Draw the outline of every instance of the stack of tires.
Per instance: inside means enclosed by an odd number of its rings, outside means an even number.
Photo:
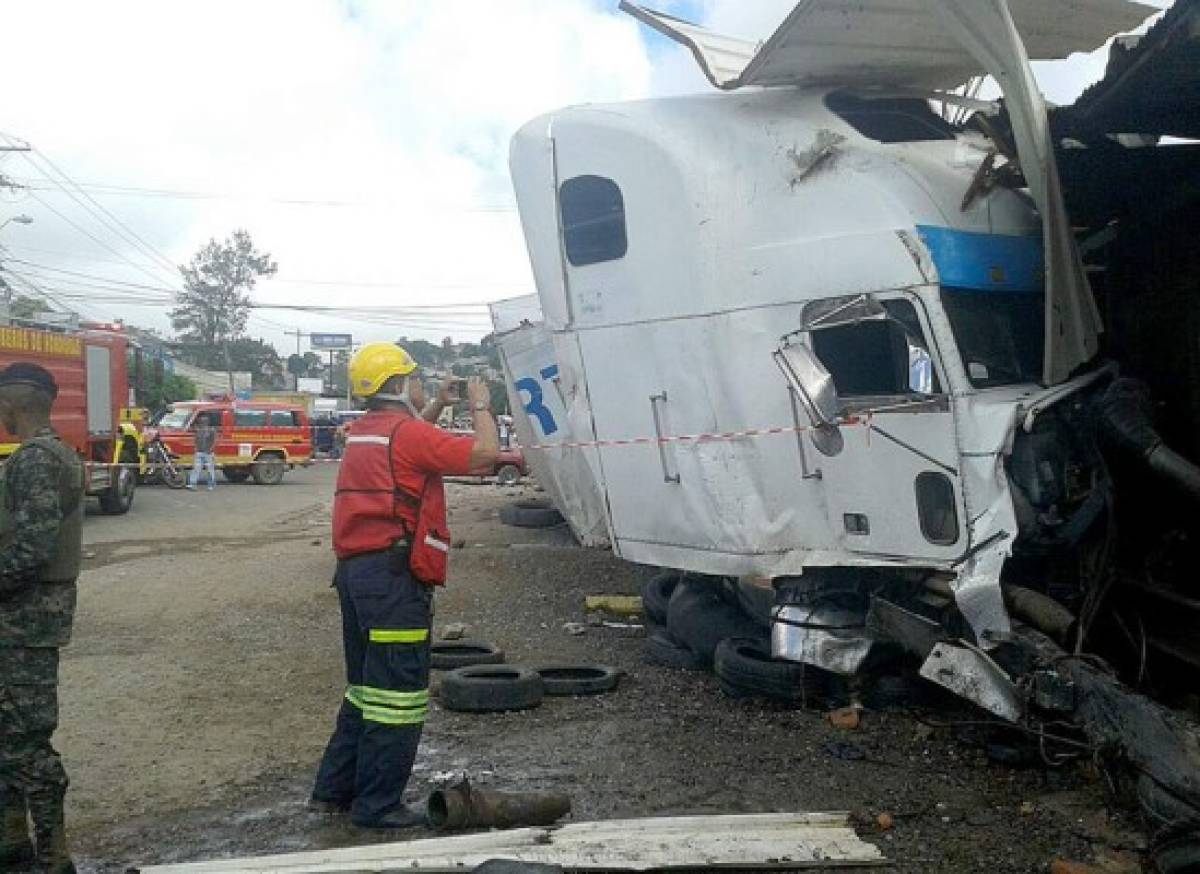
[[[694,671],[713,670],[724,693],[733,698],[763,698],[795,706],[825,706],[839,694],[837,677],[826,671],[794,662],[771,658],[770,625],[774,591],[731,579],[664,571],[649,579],[643,587],[643,605],[648,625],[645,656],[650,663],[674,669]]]

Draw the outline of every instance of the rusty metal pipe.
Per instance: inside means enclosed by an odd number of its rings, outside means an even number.
[[[440,830],[480,827],[510,828],[524,826],[543,826],[552,824],[571,811],[571,800],[566,794],[555,792],[513,792],[477,788],[464,783],[433,791],[427,802],[427,819],[432,828]]]
[[[1076,618],[1072,612],[1049,596],[1031,589],[1006,583],[1002,588],[1005,605],[1012,614],[1064,645],[1070,640],[1076,624]]]

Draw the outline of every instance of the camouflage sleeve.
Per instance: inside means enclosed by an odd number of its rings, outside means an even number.
[[[37,570],[51,558],[63,517],[60,501],[58,462],[47,451],[25,451],[11,460],[14,466],[8,473],[8,491],[10,503],[11,537],[0,551],[0,594],[10,593],[26,587],[33,580]]]

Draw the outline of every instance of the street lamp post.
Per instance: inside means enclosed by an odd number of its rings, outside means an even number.
[[[32,224],[34,220],[31,216],[24,214],[10,217],[0,224],[0,231],[8,224],[12,222],[25,225]]]

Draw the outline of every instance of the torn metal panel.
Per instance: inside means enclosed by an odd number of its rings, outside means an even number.
[[[897,643],[906,651],[923,659],[927,658],[935,646],[945,638],[946,634],[940,623],[902,607],[882,597],[875,596],[871,598],[866,621],[867,629],[872,635],[881,640]]]
[[[667,14],[647,9],[626,0],[622,0],[618,7],[645,24],[688,48],[692,53],[701,69],[712,84],[723,88],[722,83],[736,79],[758,50],[761,43],[751,40],[718,33]]]
[[[824,604],[810,605],[787,605],[776,608],[772,617],[771,640],[772,656],[821,668],[840,675],[851,676],[858,672],[869,656],[876,640],[866,631],[864,613]]]
[[[1000,585],[1001,570],[1010,551],[1011,533],[998,530],[993,537],[982,542],[981,547],[967,559],[959,573],[951,583],[958,609],[974,631],[981,645],[989,648],[1008,638],[1011,628]]]
[[[791,185],[799,184],[812,174],[833,162],[839,147],[847,140],[844,136],[835,132],[823,129],[818,131],[814,142],[806,148],[802,149],[794,147],[786,153],[795,165],[795,173]]]
[[[1023,714],[1023,706],[1016,686],[1002,668],[984,653],[973,647],[944,642],[936,645],[920,668],[921,676],[972,702],[995,715],[1012,722],[1018,722]]]
[[[569,824],[556,829],[530,828],[252,858],[142,867],[143,874],[362,874],[388,871],[463,872],[497,857],[522,862],[553,864],[572,870],[645,870],[683,868],[791,869],[872,866],[887,864],[879,849],[856,836],[846,813],[773,813],[764,814],[668,817]]]
[[[625,1],[620,8],[691,49],[705,75],[719,88],[728,90],[746,86],[816,85],[880,85],[937,88],[955,86],[984,71],[977,56],[960,45],[947,30],[941,10],[926,0],[893,0],[885,5],[854,0],[806,0],[799,2],[778,29],[752,57],[743,61],[750,44],[744,40],[735,40]],[[1114,33],[1133,28],[1156,10],[1122,0],[1011,0],[1011,14],[1026,42],[1030,57],[1041,59],[1063,58],[1076,51],[1091,51]]]

